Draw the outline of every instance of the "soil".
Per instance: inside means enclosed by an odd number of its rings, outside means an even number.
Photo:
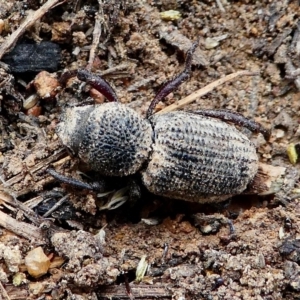
[[[271,299],[300,299],[300,215],[299,164],[292,164],[286,152],[292,143],[298,146],[300,137],[300,9],[298,1],[243,1],[211,0],[201,1],[149,0],[105,1],[77,1],[62,2],[50,10],[18,39],[21,43],[50,41],[61,46],[61,59],[56,71],[38,73],[34,70],[12,74],[3,66],[0,72],[1,109],[0,122],[0,206],[0,299]],[[62,83],[58,80],[64,72],[87,67],[93,72],[102,75],[113,87],[120,101],[144,115],[151,101],[163,83],[177,75],[184,67],[186,52],[198,38],[199,46],[194,56],[190,79],[169,95],[155,109],[160,110],[216,80],[239,70],[258,71],[255,76],[243,76],[219,86],[208,94],[185,106],[184,110],[207,109],[229,109],[247,116],[271,130],[271,137],[267,142],[261,134],[251,134],[247,129],[239,128],[255,143],[261,163],[285,169],[280,185],[266,195],[238,195],[226,203],[208,205],[158,197],[149,193],[140,185],[138,176],[133,179],[106,179],[107,191],[128,187],[129,200],[116,210],[105,210],[102,203],[113,194],[97,199],[97,193],[83,189],[76,189],[57,181],[45,171],[51,167],[61,174],[89,182],[99,175],[90,172],[76,158],[69,155],[58,139],[55,129],[65,105],[77,105],[90,96],[97,102],[103,102],[103,96],[74,78]],[[0,2],[0,46],[16,30],[20,27],[25,16],[39,8],[46,1],[28,0]],[[30,275],[25,259],[29,251],[41,246],[51,263],[46,274]],[[101,34],[93,60],[93,31],[96,23]],[[178,11],[174,14],[160,14],[170,10]],[[51,209],[59,202],[57,209]]]

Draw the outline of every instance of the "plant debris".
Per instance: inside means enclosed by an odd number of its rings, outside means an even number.
[[[23,43],[16,45],[12,51],[4,56],[2,59],[6,64],[8,64],[12,73],[36,73],[41,71],[45,71],[54,72],[58,70],[58,66],[60,61],[60,49],[58,45],[54,43],[45,41],[38,44],[27,43]]]

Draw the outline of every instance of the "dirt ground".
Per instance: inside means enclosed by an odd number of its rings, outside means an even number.
[[[35,21],[34,25],[17,36],[18,43],[50,41],[60,46],[61,54],[56,70],[40,74],[31,66],[24,72],[11,72],[0,64],[0,131],[0,299],[250,299],[300,299],[300,212],[299,163],[292,164],[287,154],[288,145],[300,143],[300,9],[298,1],[161,0],[73,1],[60,2]],[[130,190],[130,200],[116,210],[103,210],[103,199],[96,198],[97,193],[60,184],[45,171],[50,167],[62,174],[87,181],[98,174],[90,173],[76,158],[69,156],[54,131],[64,106],[78,103],[90,96],[99,102],[103,102],[103,96],[74,78],[62,84],[58,80],[65,71],[86,68],[103,76],[114,88],[119,99],[143,115],[162,84],[183,70],[186,52],[197,38],[200,42],[193,59],[192,73],[189,79],[157,105],[157,110],[163,109],[224,76],[242,70],[257,72],[255,76],[239,76],[185,106],[185,110],[216,108],[236,111],[260,123],[271,131],[271,138],[267,142],[261,134],[251,134],[247,129],[239,128],[255,143],[261,163],[274,166],[274,170],[285,170],[269,195],[237,195],[230,201],[216,205],[208,205],[163,198],[150,194],[142,187]],[[25,17],[37,11],[46,1],[30,0],[0,2],[0,53],[11,34],[20,28]],[[29,252],[41,246],[43,254],[36,257],[38,273],[29,270]],[[128,186],[130,180],[119,179],[107,180],[108,192]],[[52,206],[58,202],[57,209],[52,211]],[[82,170],[89,178],[77,171]]]

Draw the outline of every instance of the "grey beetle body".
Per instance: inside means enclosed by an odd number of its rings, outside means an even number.
[[[149,191],[155,194],[172,198],[202,203],[223,201],[233,195],[242,193],[257,173],[258,159],[255,148],[248,138],[233,126],[217,119],[185,112],[174,112],[152,116],[148,119],[144,119],[133,110],[120,103],[106,103],[101,105],[67,108],[62,117],[62,122],[58,125],[57,132],[64,145],[71,149],[73,153],[90,166],[90,168],[104,175],[115,176],[125,176],[140,172],[145,186]]]
[[[247,137],[227,122],[246,127],[253,132],[261,132],[268,140],[270,132],[257,123],[237,113],[225,110],[202,110],[191,112],[173,112],[156,115],[152,115],[156,105],[188,78],[191,71],[192,56],[198,44],[196,41],[187,53],[185,69],[177,76],[165,84],[158,92],[149,107],[145,118],[141,117],[137,112],[118,102],[117,95],[108,83],[102,78],[92,74],[86,70],[71,71],[62,76],[62,82],[75,75],[81,80],[86,82],[103,94],[111,103],[92,106],[67,108],[57,129],[57,133],[64,145],[94,170],[103,175],[114,176],[125,176],[140,173],[145,187],[152,193],[167,197],[202,203],[222,201],[234,195],[244,192],[257,174],[258,166],[258,159],[255,147]],[[53,176],[59,180],[90,189],[94,189],[91,185],[75,181],[50,171]]]

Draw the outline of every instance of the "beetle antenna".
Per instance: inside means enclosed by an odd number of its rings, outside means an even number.
[[[118,102],[118,98],[115,92],[108,82],[101,77],[93,74],[85,69],[82,69],[77,71],[77,78],[80,80],[85,82],[89,84],[98,91],[106,97],[109,101],[114,102]]]
[[[186,58],[185,67],[183,71],[181,73],[171,80],[166,82],[161,88],[158,92],[155,97],[150,104],[148,109],[147,111],[146,118],[148,118],[152,115],[155,108],[159,101],[160,101],[177,88],[186,80],[187,80],[190,74],[191,70],[192,61],[192,57],[199,43],[199,39],[197,41],[193,43],[190,49],[188,50]]]

